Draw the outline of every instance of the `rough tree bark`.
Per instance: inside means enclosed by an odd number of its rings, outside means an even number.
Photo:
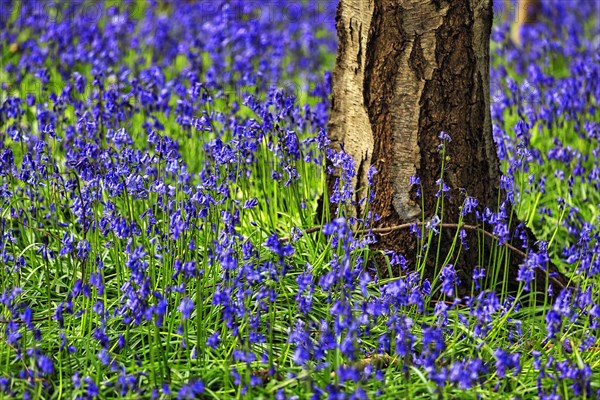
[[[445,200],[442,218],[444,223],[456,223],[466,194],[479,199],[480,211],[485,205],[493,209],[497,207],[501,173],[491,130],[489,83],[489,46],[492,21],[492,0],[340,0],[337,13],[338,54],[332,80],[332,101],[328,131],[332,147],[338,151],[341,147],[354,159],[357,175],[354,182],[357,201],[366,194],[368,168],[373,164],[377,169],[372,188],[377,196],[369,208],[380,216],[377,227],[389,227],[413,221],[423,214],[427,220],[436,214],[436,197],[443,159],[438,149],[440,132],[444,131],[453,139],[447,146],[444,164],[444,180],[450,187],[450,198]],[[416,257],[416,240],[407,230],[400,230],[379,238],[376,248],[400,250],[410,261]],[[463,252],[460,260],[463,282],[468,283],[478,260],[476,234],[471,234],[471,252]],[[423,189],[421,198],[417,197],[416,188],[410,186],[409,181],[412,175],[420,176]],[[446,228],[441,233],[446,251],[453,239],[455,231]],[[513,257],[511,276],[516,277],[516,268],[521,261]],[[335,175],[328,179],[328,188],[332,189]],[[364,204],[353,211],[362,216]]]

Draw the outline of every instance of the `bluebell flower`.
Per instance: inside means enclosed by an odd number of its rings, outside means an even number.
[[[207,340],[207,346],[212,347],[210,348],[216,349],[220,341],[219,333],[217,332],[212,333]]]
[[[184,320],[188,319],[192,316],[191,315],[195,308],[194,302],[188,297],[184,297],[181,301],[177,309],[177,310],[181,312]]]
[[[452,141],[450,136],[446,133],[443,131],[441,131],[438,137],[440,139],[445,142],[450,142]]]
[[[36,356],[36,362],[37,366],[42,373],[48,375],[53,373],[54,371],[54,364],[50,358],[43,354],[40,354]]]
[[[517,353],[510,353],[498,348],[494,352],[496,372],[501,378],[505,376],[506,372],[510,369],[514,369],[513,374],[515,377],[520,372],[521,368],[520,360],[521,354]]]
[[[233,357],[235,361],[239,361],[247,363],[250,363],[256,360],[256,355],[251,351],[246,351],[237,349],[233,351]]]
[[[432,220],[427,221],[426,225],[426,229],[429,230],[433,231],[436,235],[440,233],[438,227],[441,222],[441,220],[439,216],[438,215],[434,215],[431,219]]]
[[[478,200],[475,198],[468,196],[467,196],[464,201],[461,212],[462,215],[467,215],[474,211],[477,208],[478,204]]]
[[[86,394],[91,398],[95,398],[99,396],[99,390],[97,385],[92,378],[88,376],[84,378],[84,382],[86,383]]]
[[[91,247],[89,242],[85,239],[83,239],[78,242],[76,250],[77,250],[77,257],[83,260],[86,260],[89,254]]]
[[[294,252],[293,247],[288,243],[282,243],[279,239],[276,234],[272,234],[267,240],[264,245],[279,256],[280,261],[283,261],[284,258],[291,256]]]
[[[188,383],[181,388],[177,393],[177,400],[184,399],[195,399],[204,392],[205,388],[203,381],[196,379],[191,379]]]
[[[448,264],[443,267],[440,275],[441,277],[441,292],[445,295],[449,297],[454,297],[454,290],[455,286],[459,285],[460,283],[453,265],[452,264]]]

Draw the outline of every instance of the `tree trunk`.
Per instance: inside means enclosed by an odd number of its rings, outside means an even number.
[[[516,14],[515,22],[520,25],[536,22],[541,6],[541,0],[519,0],[518,4],[517,15]]]
[[[377,228],[389,227],[421,219],[422,214],[427,221],[437,214],[444,223],[456,223],[466,194],[478,199],[481,211],[485,205],[493,209],[497,208],[500,185],[499,163],[491,130],[489,83],[489,46],[492,23],[492,0],[340,0],[337,13],[338,53],[332,84],[333,96],[328,130],[332,148],[338,150],[342,147],[355,161],[356,202],[366,194],[368,169],[373,164],[377,171],[371,189],[377,194],[369,209],[380,217]],[[416,258],[416,240],[407,230],[380,237],[376,248],[401,250],[410,261]],[[471,234],[471,252],[464,252],[459,260],[463,269],[463,281],[469,282],[472,270],[478,263],[476,234]],[[442,166],[450,197],[444,200],[443,212],[435,209]],[[444,228],[442,251],[448,250],[456,231]],[[444,158],[439,150],[441,131],[451,136]],[[421,178],[422,197],[418,197],[416,187],[409,184],[412,175]],[[363,215],[365,202],[354,210],[354,214]],[[335,176],[329,176],[328,187],[332,189]],[[476,223],[472,215],[465,223]]]
[[[357,174],[353,181],[354,187],[359,189],[355,200],[365,196],[367,185],[367,173],[372,160],[374,141],[373,133],[364,100],[364,93],[365,69],[367,57],[367,44],[373,11],[373,0],[358,0],[352,1],[340,0],[337,11],[336,22],[338,38],[338,49],[335,67],[332,78],[332,98],[328,129],[328,136],[334,149],[338,151],[342,148],[355,160]],[[333,183],[336,176],[329,176],[328,185],[329,193],[333,193]],[[361,210],[355,210],[355,214],[359,214]]]
[[[521,44],[521,28],[525,25],[536,22],[541,6],[541,0],[518,0],[514,14],[514,22],[511,27],[511,37],[514,43],[520,46]],[[507,7],[507,11],[511,9],[508,6],[512,3],[509,0],[504,0]]]
[[[492,136],[489,107],[489,41],[492,14],[490,0],[457,0],[452,3],[432,0],[341,0],[338,7],[337,26],[339,41],[338,55],[333,78],[333,93],[329,129],[332,146],[338,150],[343,143],[344,150],[355,159],[357,174],[355,187],[364,189],[357,196],[357,200],[365,194],[367,170],[372,163],[377,168],[374,185],[377,197],[371,208],[385,220],[404,223],[421,215],[420,201],[409,185],[410,176],[419,174],[424,186],[425,212],[431,216],[436,199],[437,186],[435,182],[440,177],[442,161],[438,149],[440,132],[444,131],[452,137],[452,145],[447,149],[451,160],[445,165],[447,179],[455,189],[465,188],[470,196],[476,196],[480,201],[494,203],[498,192],[500,174]],[[455,193],[448,204],[461,205],[462,197]]]

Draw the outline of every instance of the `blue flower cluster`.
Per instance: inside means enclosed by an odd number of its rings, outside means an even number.
[[[335,1],[253,2],[241,0],[61,2],[0,1],[1,94],[0,101],[0,398],[211,398],[247,397],[365,399],[380,395],[395,397],[492,397],[503,392],[547,398],[600,396],[598,337],[600,318],[600,211],[600,142],[600,33],[596,21],[583,23],[594,13],[594,1],[573,3],[554,0],[544,3],[545,22],[524,30],[527,51],[509,44],[509,26],[499,23],[493,32],[492,85],[494,135],[504,170],[500,212],[481,212],[476,198],[467,197],[461,215],[474,213],[496,238],[502,253],[505,244],[527,242],[525,227],[512,234],[505,206],[510,203],[545,242],[528,251],[516,278],[522,288],[515,297],[494,290],[500,273],[489,254],[475,269],[471,293],[458,294],[462,276],[450,256],[432,282],[408,266],[405,257],[391,250],[383,255],[390,266],[400,266],[400,277],[380,279],[369,247],[377,238],[368,228],[377,216],[347,217],[344,210],[353,200],[354,161],[346,154],[329,149],[326,128],[332,66],[335,55]],[[539,308],[528,296],[536,270],[544,270],[550,261],[557,263],[575,283]],[[342,171],[329,198],[331,219],[315,215],[327,173],[325,160]],[[426,252],[444,224],[436,218],[410,227]],[[441,148],[453,145],[450,136],[440,134]],[[466,229],[456,232],[466,252]],[[439,197],[447,196],[448,186],[441,178]]]

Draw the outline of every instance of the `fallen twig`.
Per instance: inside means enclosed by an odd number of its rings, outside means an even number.
[[[504,246],[513,252],[524,258],[528,255],[527,254],[514,246],[507,242],[500,243],[499,237],[489,232],[477,225],[473,225],[452,223],[440,223],[437,227],[453,229],[464,229],[478,232],[492,239],[498,240],[500,245]],[[355,232],[360,233],[364,233],[385,234],[400,230],[408,229],[413,225],[422,226],[426,224],[426,223],[419,221],[407,223],[389,227],[366,229],[360,229]],[[320,226],[315,226],[304,229],[304,233],[314,233],[322,230],[323,226],[319,225]],[[567,287],[556,278],[552,276],[548,278],[553,282],[557,284],[560,288],[564,289]],[[279,240],[284,243],[290,241],[290,236],[280,238]]]

